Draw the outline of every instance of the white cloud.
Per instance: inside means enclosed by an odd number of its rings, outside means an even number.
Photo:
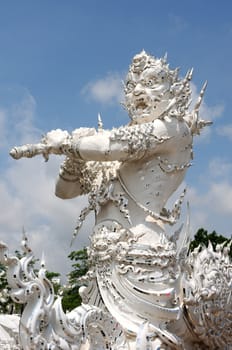
[[[218,233],[228,237],[230,237],[232,233],[232,200],[231,202],[232,194],[232,184],[223,182],[219,183],[212,183],[205,194],[193,188],[190,188],[188,197],[190,202],[191,214],[191,223],[192,231],[195,232],[201,227],[206,228],[209,232],[214,230]]]
[[[223,182],[219,183],[215,183],[211,185],[210,192],[208,197],[212,204],[212,208],[214,212],[225,214],[229,214],[232,218],[232,184],[231,184],[227,182]]]
[[[1,168],[0,187],[0,240],[7,243],[11,252],[19,248],[21,239],[22,226],[24,226],[28,235],[31,246],[37,257],[40,257],[44,250],[48,270],[56,271],[66,274],[70,269],[70,262],[67,257],[70,251],[79,249],[87,244],[88,237],[90,232],[91,222],[85,224],[79,238],[71,249],[70,246],[72,235],[78,215],[81,209],[86,203],[86,198],[77,199],[66,201],[62,200],[54,196],[54,187],[61,159],[57,157],[52,157],[47,164],[43,159],[41,156],[31,159],[22,159],[17,161],[7,158]],[[1,122],[1,135],[8,135],[5,154],[8,158],[8,151],[10,147],[29,142],[38,142],[41,133],[34,126],[34,119],[36,108],[36,104],[34,98],[29,93],[24,91],[21,100],[16,102],[12,100],[12,107],[0,114]],[[87,229],[88,234],[84,234]]]
[[[30,243],[37,257],[40,257],[43,251],[44,251],[48,269],[66,274],[70,269],[70,265],[67,256],[71,250],[79,249],[87,244],[88,237],[90,232],[90,223],[84,226],[84,230],[89,230],[87,236],[81,231],[81,237],[76,240],[74,247],[70,248],[70,244],[76,221],[82,207],[86,205],[86,198],[64,201],[54,196],[54,191],[55,181],[58,171],[60,159],[52,158],[46,165],[40,157],[37,158],[14,161],[6,171],[2,180],[0,180],[0,194],[1,198],[0,209],[1,213],[0,220],[0,236],[2,240],[7,242],[11,250],[17,249],[20,243],[22,227],[25,227],[27,233],[30,239]]]
[[[224,159],[215,158],[210,163],[204,174],[200,174],[201,178],[205,178],[203,190],[193,186],[188,189],[187,196],[190,203],[191,211],[191,220],[193,231],[194,233],[198,228],[203,227],[209,231],[215,230],[220,234],[225,235],[229,237],[232,233],[232,180],[232,163]]]
[[[226,137],[230,139],[228,140],[232,140],[232,124],[228,124],[223,126],[222,126],[217,129],[217,133],[221,136],[225,136]]]
[[[101,79],[91,82],[90,82],[83,88],[82,93],[89,98],[101,103],[106,104],[118,103],[122,102],[123,98],[123,87],[122,78],[119,74],[115,73],[116,74],[109,74],[105,77]]]
[[[207,168],[201,168],[204,170],[199,173],[198,178],[195,178],[194,185],[188,189],[188,199],[190,203],[191,211],[191,223],[193,234],[198,228],[203,227],[209,231],[215,230],[220,234],[230,236],[232,232],[232,181],[232,164],[231,159],[225,156],[212,159],[210,161]],[[224,109],[223,105],[208,106],[203,100],[200,110],[200,118],[213,121],[222,116]],[[209,141],[213,128],[211,127],[205,127],[200,138],[195,139],[195,144],[201,142]],[[230,136],[230,127],[223,127],[215,131],[219,134],[220,133],[224,136]],[[193,101],[192,106],[194,106],[199,94],[195,85],[191,83],[191,87],[193,92]]]
[[[216,158],[212,160],[211,160],[209,164],[209,168],[210,176],[213,178],[219,178],[228,179],[232,178],[232,162],[231,164],[228,160],[221,158]]]

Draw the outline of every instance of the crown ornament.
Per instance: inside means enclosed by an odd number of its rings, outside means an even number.
[[[157,75],[157,76],[161,78],[161,80],[170,80],[171,84],[178,80],[178,74],[179,68],[172,70],[170,69],[168,64],[167,63],[167,54],[166,54],[161,58],[157,58],[153,56],[148,54],[143,50],[139,53],[139,54],[135,55],[129,68],[129,73],[132,74],[136,74],[140,75],[143,71],[150,68],[154,69],[154,70]]]

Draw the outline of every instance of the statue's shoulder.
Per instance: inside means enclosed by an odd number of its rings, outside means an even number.
[[[158,144],[162,143],[169,139],[172,135],[170,136],[168,135],[166,126],[164,121],[154,121],[150,122],[124,126],[117,129],[112,130],[110,137],[112,142],[116,142],[123,145],[125,143],[127,144],[128,150],[133,156],[138,153],[145,151],[152,148]]]

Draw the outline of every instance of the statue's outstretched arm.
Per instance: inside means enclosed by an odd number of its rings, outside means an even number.
[[[106,161],[120,161],[120,162],[139,159],[143,156],[148,149],[151,152],[159,154],[166,146],[166,141],[172,138],[166,128],[163,122],[157,120],[157,123],[150,123],[123,127],[109,131],[105,130],[101,130],[98,132],[94,129],[81,128],[76,130],[70,135],[67,131],[57,130],[51,131],[44,136],[40,143],[22,146],[13,148],[10,153],[13,158],[18,159],[22,157],[33,157],[41,153],[47,161],[50,154],[63,155],[67,156],[64,162],[61,166],[58,180],[56,184],[56,195],[64,199],[78,196],[82,194],[81,181],[82,171],[86,162],[91,161],[105,162]]]
[[[137,125],[121,127],[110,131],[106,130],[102,130],[97,133],[95,129],[81,128],[76,130],[70,134],[66,131],[58,129],[47,133],[38,144],[27,144],[19,147],[15,147],[10,151],[10,155],[15,159],[19,159],[23,157],[30,158],[40,154],[44,156],[45,160],[48,160],[50,154],[61,155],[65,155],[73,159],[84,161],[124,161],[141,158],[148,149],[158,151],[163,143],[173,137],[161,121],[157,121],[158,125],[155,123],[149,123]]]
[[[159,152],[165,148],[164,141],[170,138],[168,137],[166,128],[158,128],[156,124],[156,133],[152,124],[143,125],[130,127],[123,127],[109,131],[101,131],[92,135],[82,137],[77,141],[76,148],[78,151],[79,160],[76,158],[71,158],[67,157],[60,169],[59,177],[56,186],[56,195],[63,199],[75,197],[83,193],[81,184],[86,172],[85,166],[86,162],[91,161],[103,162],[116,161],[122,162],[130,160],[137,160],[144,156],[144,153],[148,150],[154,154]],[[93,173],[88,170],[88,174]]]

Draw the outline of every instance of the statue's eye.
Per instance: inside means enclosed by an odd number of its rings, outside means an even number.
[[[161,70],[158,74],[159,80],[162,81],[166,80],[167,76],[165,72],[166,71]]]
[[[156,82],[155,78],[151,78],[149,79],[145,82],[145,85],[148,87],[153,87],[153,86]]]
[[[126,88],[126,92],[130,92],[134,89],[135,85],[134,83],[129,81],[128,83],[127,81]]]

